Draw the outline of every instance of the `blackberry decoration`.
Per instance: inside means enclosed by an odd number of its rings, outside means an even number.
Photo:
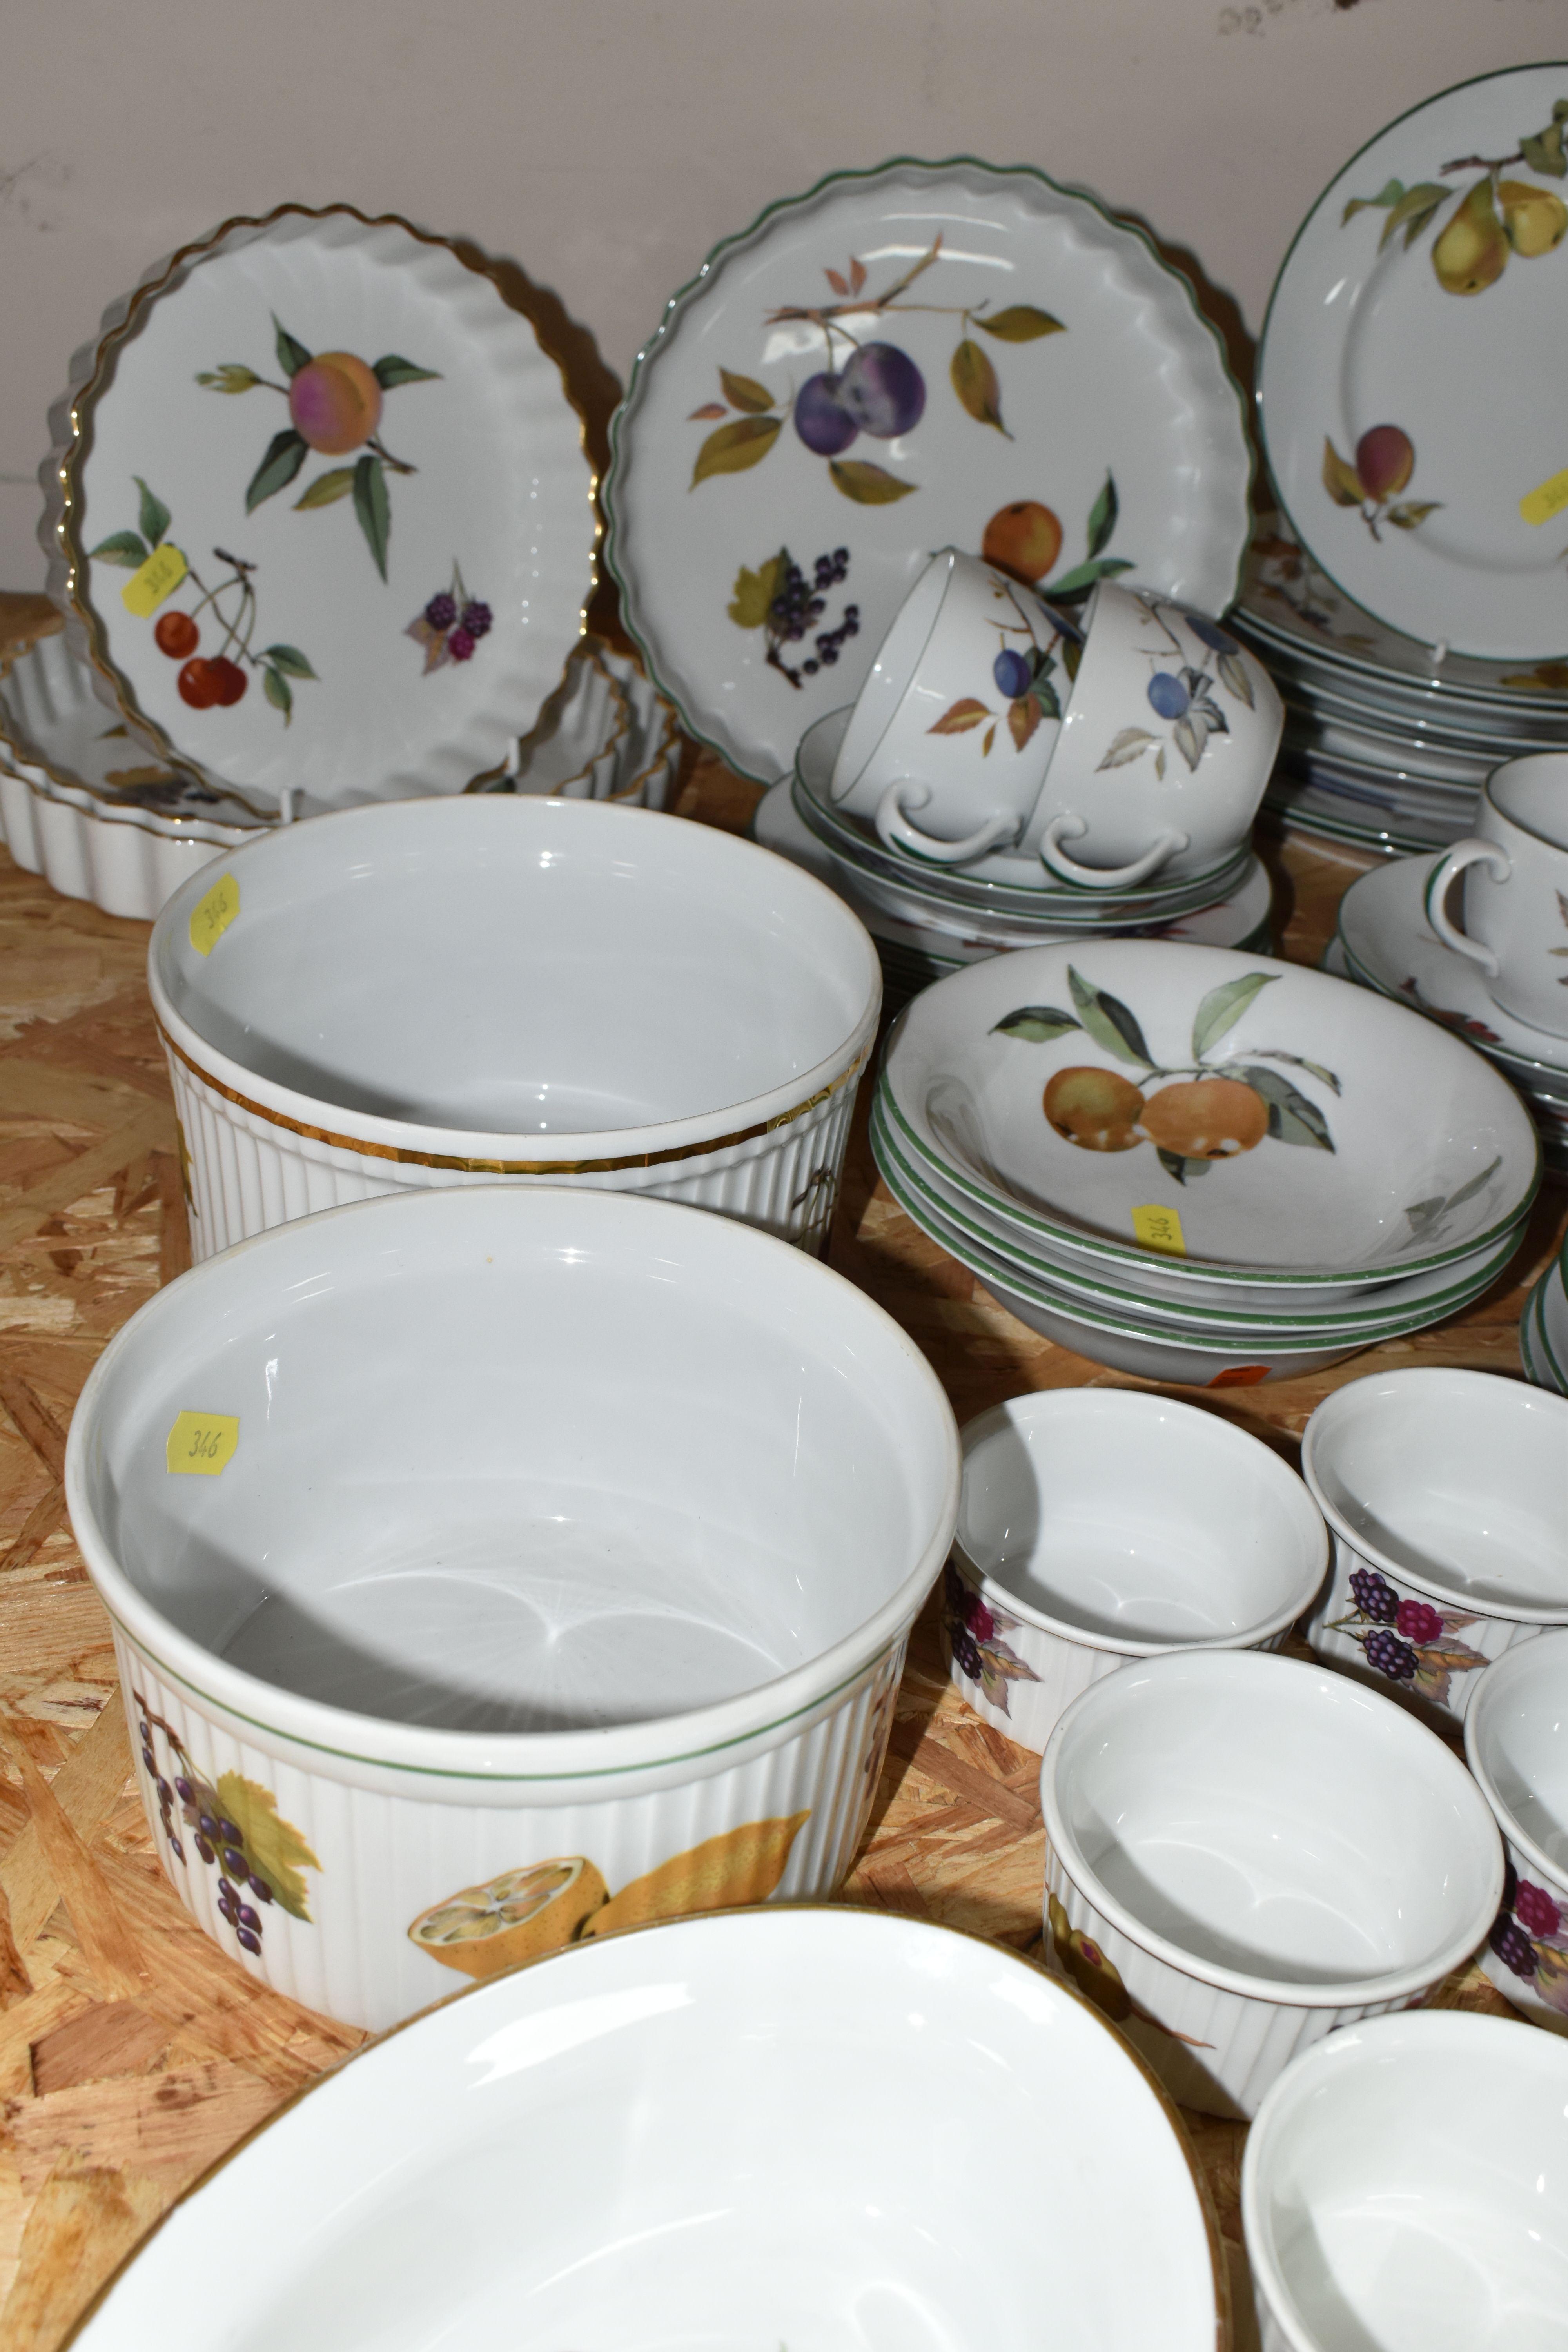
[[[492,630],[494,616],[489,604],[469,596],[458,565],[454,562],[450,588],[433,594],[404,632],[425,648],[424,676],[452,662],[465,663],[472,658],[481,639]]]
[[[1528,1881],[1518,1880],[1511,1906],[1522,1928],[1533,1937],[1555,1937],[1561,1933],[1563,1924],[1557,1903],[1548,1892]]]
[[[1536,1955],[1528,1935],[1504,1912],[1500,1915],[1489,1934],[1489,1942],[1491,1949],[1507,1969],[1525,1981],[1532,1981],[1539,1969]]]
[[[1395,1622],[1399,1609],[1398,1596],[1383,1577],[1373,1570],[1359,1570],[1352,1573],[1349,1581],[1352,1593],[1358,1606],[1367,1617],[1381,1624],[1391,1625]]]
[[[1416,1673],[1418,1662],[1415,1650],[1384,1625],[1368,1635],[1365,1642],[1365,1654],[1370,1664],[1389,1678],[1398,1681],[1411,1680]]]
[[[1444,1631],[1442,1614],[1431,1604],[1407,1598],[1399,1603],[1394,1622],[1399,1634],[1414,1643],[1424,1644],[1437,1642]]]

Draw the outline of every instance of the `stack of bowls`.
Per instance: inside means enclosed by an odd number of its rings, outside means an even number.
[[[1567,1240],[1528,1294],[1520,1324],[1520,1354],[1528,1381],[1568,1397],[1568,1244]]]
[[[1022,1320],[1059,1344],[1117,1369],[1167,1381],[1230,1386],[1313,1371],[1364,1347],[1441,1322],[1489,1288],[1515,1253],[1540,1177],[1539,1142],[1520,1100],[1482,1058],[1436,1024],[1318,972],[1198,945],[1100,940],[1085,949],[1037,948],[950,976],[912,1002],[892,1032],[873,1108],[872,1149],[895,1200]]]
[[[163,1867],[195,1918],[257,1979],[316,2010],[373,2030],[532,1956],[675,1913],[830,1892],[849,1867],[875,1796],[908,1632],[949,1548],[960,1484],[957,1437],[949,1403],[918,1349],[872,1301],[801,1252],[729,1219],[642,1198],[498,1186],[372,1201],[288,1224],[201,1265],[148,1302],[98,1360],[73,1418],[65,1473],[71,1523],[110,1618],[142,1798]]]
[[[193,1253],[197,1259],[291,1217],[395,1190],[510,1181],[650,1192],[745,1219],[809,1248],[820,1246],[833,1209],[857,1087],[876,1033],[881,987],[874,950],[861,925],[833,894],[792,866],[722,833],[641,811],[567,799],[487,794],[383,803],[278,829],[181,889],[155,925],[149,951],[150,992],[166,1047],[185,1155]]]
[[[1568,671],[1561,665],[1486,660],[1447,653],[1402,635],[1356,605],[1321,572],[1279,517],[1267,516],[1255,535],[1244,593],[1230,623],[1268,665],[1286,705],[1283,747],[1265,805],[1288,826],[1390,855],[1440,848],[1470,830],[1480,790],[1489,772],[1505,759],[1568,745]]]

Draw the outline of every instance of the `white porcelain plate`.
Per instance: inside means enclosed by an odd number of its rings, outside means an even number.
[[[1443,92],[1389,126],[1342,169],[1300,227],[1273,289],[1258,360],[1264,446],[1283,507],[1302,541],[1337,585],[1376,616],[1411,637],[1477,656],[1529,661],[1562,655],[1568,644],[1568,426],[1558,391],[1568,365],[1568,63],[1506,70]]]
[[[1512,1089],[1481,1058],[1435,1024],[1336,980],[1262,957],[1172,941],[1097,940],[1020,950],[946,978],[912,1003],[889,1043],[882,1086],[914,1148],[980,1200],[1013,1201],[1106,1257],[1134,1261],[1152,1253],[1276,1275],[1289,1269],[1320,1278],[1416,1274],[1476,1251],[1516,1220],[1539,1181],[1536,1134]]]
[[[594,478],[560,367],[483,264],[397,220],[286,207],[263,221],[236,221],[180,253],[106,315],[100,341],[73,363],[68,436],[46,473],[55,552],[50,584],[119,708],[181,756],[227,784],[273,800],[289,784],[327,803],[453,791],[502,765],[512,740],[531,729],[579,635],[595,573]]]
[[[637,365],[613,431],[608,562],[648,667],[688,725],[740,771],[770,782],[788,769],[805,728],[857,694],[896,611],[932,551],[951,543],[1059,594],[1116,572],[1216,614],[1233,600],[1247,537],[1249,467],[1237,391],[1185,280],[1163,264],[1144,236],[1037,173],[959,161],[835,174],[724,243],[677,296]]]
[[[1139,2062],[1090,2004],[1007,1949],[922,1922],[824,1906],[703,1916],[575,1947],[435,2009],[312,2086],[179,2204],[113,2283],[75,2340],[79,2352],[254,2352],[286,2344],[295,2352],[416,2352],[492,2344],[544,2352],[950,2352],[973,2345],[1024,2352],[1047,2340],[1107,2352],[1210,2352],[1223,2328],[1217,2236],[1173,2113]],[[267,2256],[239,2294],[234,2267],[265,2213]]]

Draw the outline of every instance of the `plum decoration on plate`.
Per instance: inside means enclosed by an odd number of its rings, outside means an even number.
[[[90,558],[132,571],[135,575],[121,593],[128,612],[147,617],[174,593],[194,589],[200,600],[188,609],[172,606],[160,612],[152,634],[160,653],[182,664],[175,684],[182,701],[195,710],[234,707],[246,698],[251,672],[260,670],[266,698],[289,725],[293,710],[292,681],[318,678],[312,666],[299,647],[281,642],[251,651],[258,615],[254,562],[215,546],[213,556],[229,570],[210,590],[183,551],[166,537],[173,520],[169,509],[140,476],[134,477],[140,495],[139,529],[114,532],[89,551]],[[203,652],[202,615],[209,614],[216,649]]]
[[[1302,1071],[1337,1097],[1342,1091],[1339,1078],[1322,1065],[1280,1049],[1251,1045],[1244,1055],[1210,1062],[1209,1054],[1278,974],[1250,972],[1207,992],[1193,1017],[1192,1064],[1166,1068],[1150,1052],[1140,1023],[1127,1005],[1068,966],[1073,1012],[1049,1006],[1021,1006],[994,1025],[993,1033],[1036,1045],[1078,1032],[1140,1073],[1136,1080],[1098,1065],[1070,1066],[1055,1072],[1045,1087],[1042,1106],[1047,1122],[1062,1139],[1083,1150],[1120,1152],[1152,1144],[1165,1172],[1183,1186],[1220,1161],[1247,1154],[1268,1139],[1333,1153],[1334,1143],[1323,1110],[1269,1062]]]
[[[835,300],[775,308],[767,314],[767,325],[794,322],[816,329],[823,338],[826,362],[797,385],[777,393],[753,377],[720,367],[721,400],[705,402],[688,421],[717,424],[696,453],[690,487],[721,475],[750,470],[769,454],[790,420],[804,448],[827,461],[831,479],[843,495],[859,504],[894,503],[920,488],[871,459],[844,455],[861,437],[890,443],[915,430],[926,409],[929,386],[919,364],[903,347],[873,331],[882,320],[903,310],[957,317],[962,325],[948,373],[953,392],[968,415],[1011,439],[1002,416],[1000,379],[978,332],[1005,344],[1024,344],[1066,331],[1062,321],[1033,305],[1016,304],[994,312],[986,301],[970,305],[902,301],[910,289],[943,257],[941,233],[920,258],[878,295],[867,295],[868,270],[852,256],[846,270],[824,269]]]
[[[1399,495],[1409,484],[1416,461],[1414,446],[1402,427],[1389,424],[1372,426],[1358,438],[1352,462],[1342,457],[1331,437],[1325,437],[1322,473],[1323,487],[1335,504],[1358,509],[1373,540],[1381,541],[1380,521],[1406,531],[1417,529],[1442,501],[1404,499]]]
[[[210,1782],[199,1773],[173,1727],[133,1691],[142,1766],[153,1788],[163,1842],[171,1856],[188,1869],[187,1840],[198,1862],[218,1873],[217,1909],[243,1950],[254,1958],[261,1954],[265,1911],[274,1905],[303,1923],[312,1925],[303,1869],[321,1869],[319,1860],[299,1832],[278,1813],[271,1790],[232,1771]],[[160,1766],[153,1742],[161,1735],[170,1753],[167,1774]]]
[[[393,455],[380,437],[386,393],[407,384],[439,380],[439,374],[391,352],[371,362],[343,350],[314,354],[272,316],[277,360],[285,381],[280,383],[240,362],[227,362],[195,377],[201,386],[226,395],[240,395],[258,388],[282,394],[288,404],[289,423],[272,437],[246,490],[247,514],[295,481],[310,456],[342,457],[363,450],[353,466],[333,467],[315,477],[294,502],[296,511],[313,511],[352,496],[357,520],[381,577],[386,579],[391,516],[387,472],[412,476],[417,467]]]

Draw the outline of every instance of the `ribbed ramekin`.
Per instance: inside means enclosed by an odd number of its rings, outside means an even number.
[[[166,906],[150,946],[149,974],[184,1139],[193,1254],[198,1259],[288,1218],[391,1192],[506,1181],[637,1192],[721,1212],[812,1248],[822,1243],[835,1202],[855,1095],[876,1031],[881,981],[874,947],[859,920],[822,884],[752,844],[648,812],[576,801],[489,794],[359,808],[281,829],[195,879]]]
[[[193,1916],[255,1976],[312,2008],[378,2030],[462,1984],[575,1937],[674,1913],[832,1890],[848,1867],[875,1792],[908,1631],[950,1543],[958,1496],[958,1440],[948,1403],[923,1357],[879,1307],[807,1255],[734,1222],[585,1190],[494,1187],[381,1200],[285,1225],[196,1268],[148,1303],[107,1349],[82,1391],[67,1452],[71,1522],[110,1620],[161,1862]]]
[[[1184,2105],[1247,2117],[1290,2058],[1339,2026],[1415,2002],[1477,1949],[1493,1919],[1503,1880],[1502,1845],[1480,1790],[1435,1733],[1348,1677],[1261,1652],[1186,1652],[1129,1665],[1087,1690],[1060,1717],[1043,1757],[1041,1788],[1046,1833],[1046,1916],[1055,1963],[1103,2005]]]

